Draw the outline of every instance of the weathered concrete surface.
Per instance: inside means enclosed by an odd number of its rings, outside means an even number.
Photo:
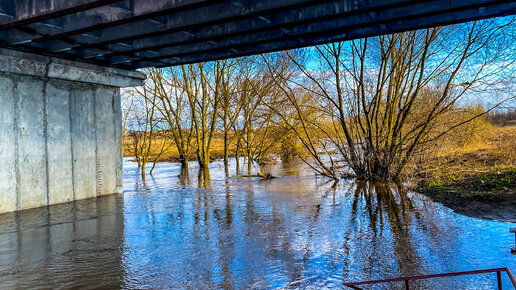
[[[120,99],[119,86],[140,85],[143,79],[142,74],[43,57],[0,49],[0,213],[26,209],[121,192],[122,188],[122,148]]]
[[[73,91],[72,96],[70,113],[72,122],[72,128],[71,132],[72,136],[73,167],[74,193],[76,199],[92,198],[96,196],[96,169],[95,161],[96,157],[95,122],[95,112],[94,91],[83,88],[83,91],[80,88]]]
[[[75,62],[58,58],[32,54],[0,48],[0,71],[7,73],[19,74],[57,79],[74,81],[114,87],[127,87],[139,85],[143,77],[141,73],[134,71],[130,71],[107,67],[103,67],[85,63]]]
[[[56,84],[49,83],[46,88],[46,93],[47,147],[52,149],[48,151],[48,178],[49,204],[55,204],[74,200],[73,183],[73,174],[71,143],[71,124],[70,115],[65,112],[69,112],[71,95],[69,90],[65,87],[61,87]]]
[[[14,89],[14,82],[10,79],[0,74],[0,179],[0,212],[7,212],[17,210],[16,169],[16,158],[14,158],[16,145],[15,134],[15,116],[13,113],[15,110],[15,104],[13,91]]]
[[[116,156],[123,156],[123,143],[122,126],[120,126],[121,122],[122,122],[121,118],[122,114],[121,101],[120,90],[117,90],[113,96],[114,123],[116,146]],[[123,162],[122,158],[116,158],[116,187],[115,191],[118,193],[123,193]]]
[[[23,81],[17,80],[14,92],[18,107],[14,109],[17,116],[16,140],[17,162],[17,188],[18,210],[32,208],[47,204],[46,169],[45,131],[44,128],[44,103],[45,103],[43,90],[45,81],[26,76]]]
[[[104,195],[116,192],[116,173],[117,165],[116,160],[118,143],[116,139],[115,126],[115,121],[121,121],[115,118],[113,102],[115,94],[116,93],[111,90],[103,88],[98,88],[95,93],[96,141],[96,178],[97,182],[96,186],[98,195]]]

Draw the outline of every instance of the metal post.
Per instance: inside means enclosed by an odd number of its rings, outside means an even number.
[[[511,254],[512,254],[516,255],[516,227],[512,228],[510,228],[510,232],[515,234],[515,246],[511,248]]]
[[[502,284],[501,275],[501,271],[499,271],[495,273],[497,273],[497,275],[498,289],[501,290],[502,290]]]
[[[409,280],[405,280],[405,286],[406,290],[407,290],[411,289],[409,287]]]

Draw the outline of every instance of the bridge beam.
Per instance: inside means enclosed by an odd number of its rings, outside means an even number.
[[[145,75],[137,72],[103,67],[4,49],[0,50],[0,213],[15,211],[110,194],[122,192],[122,144],[120,88],[141,85]]]

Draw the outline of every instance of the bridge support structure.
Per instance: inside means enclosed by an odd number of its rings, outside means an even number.
[[[122,192],[123,188],[122,165],[122,134],[120,88],[141,85],[145,77],[139,72],[122,70],[5,49],[0,49],[0,213],[4,213]]]

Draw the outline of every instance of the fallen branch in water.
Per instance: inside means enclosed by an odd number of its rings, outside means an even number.
[[[271,179],[276,178],[276,177],[268,173],[264,175],[265,174],[259,173],[255,175],[234,175],[231,177],[259,177],[267,180]]]

